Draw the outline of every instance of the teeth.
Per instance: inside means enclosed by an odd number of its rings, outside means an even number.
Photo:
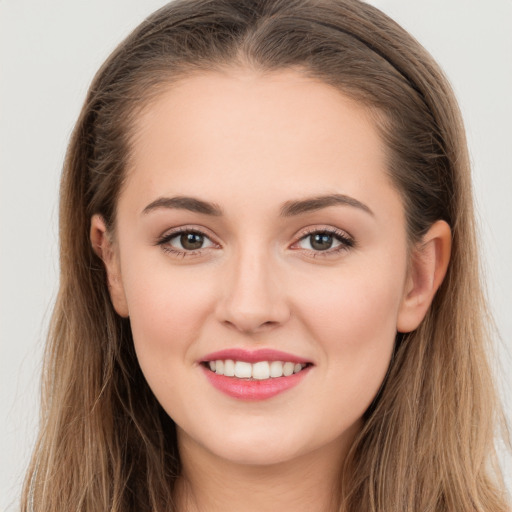
[[[235,364],[233,360],[226,360],[224,363],[224,375],[232,377],[235,376]]]
[[[299,363],[275,361],[260,361],[253,364],[244,361],[222,360],[217,360],[208,362],[209,369],[219,375],[246,379],[265,380],[271,378],[276,378],[284,376],[289,376],[302,370],[307,365]]]
[[[283,376],[283,363],[279,361],[272,361],[270,364],[270,377],[274,378]]]
[[[294,368],[294,363],[289,362],[285,362],[283,366],[283,375],[285,376],[289,376],[293,374]]]
[[[264,361],[262,362],[258,362],[252,365],[252,376],[254,379],[261,380],[268,379],[270,376],[270,366],[268,362]]]
[[[235,376],[239,378],[251,378],[252,374],[252,367],[251,363],[239,361],[238,360],[235,364]]]

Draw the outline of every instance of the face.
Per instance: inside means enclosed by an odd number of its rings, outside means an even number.
[[[399,194],[386,174],[385,151],[375,126],[365,109],[333,88],[292,71],[264,75],[234,70],[223,73],[200,74],[168,87],[137,120],[130,168],[119,201],[111,258],[106,258],[113,301],[118,312],[130,319],[137,356],[146,378],[159,402],[177,424],[180,445],[189,444],[213,456],[245,464],[276,463],[350,443],[385,376],[410,289],[404,209]]]

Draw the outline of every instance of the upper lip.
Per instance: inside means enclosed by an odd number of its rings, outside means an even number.
[[[251,363],[255,363],[261,361],[277,361],[299,363],[306,364],[312,362],[299,356],[288,353],[267,348],[265,349],[250,350],[239,348],[233,348],[231,349],[226,349],[210,353],[202,358],[200,362],[206,362],[218,360],[229,360],[242,361]]]

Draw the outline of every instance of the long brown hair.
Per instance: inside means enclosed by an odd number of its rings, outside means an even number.
[[[437,219],[447,220],[452,230],[452,256],[447,275],[424,321],[415,332],[397,336],[396,348],[386,381],[364,419],[364,425],[348,456],[339,486],[343,512],[506,511],[505,492],[495,460],[494,435],[501,417],[489,366],[488,323],[480,279],[468,154],[462,121],[451,88],[436,63],[417,41],[380,11],[358,0],[176,0],[150,16],[119,46],[95,76],[71,139],[62,175],[60,213],[60,289],[51,324],[45,363],[41,431],[24,488],[23,511],[173,511],[173,484],[181,472],[174,425],[153,396],[137,363],[128,320],[118,316],[112,307],[103,264],[90,247],[89,232],[91,215],[100,213],[112,230],[115,224],[116,205],[130,156],[130,137],[134,118],[161,89],[191,73],[236,66],[251,67],[264,72],[293,68],[336,87],[369,108],[388,150],[388,172],[403,198],[410,242],[416,242]]]

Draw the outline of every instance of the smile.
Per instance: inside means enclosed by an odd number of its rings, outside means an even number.
[[[307,364],[301,363],[274,361],[260,361],[253,363],[242,361],[235,361],[231,359],[222,360],[222,359],[207,362],[209,370],[219,375],[244,379],[264,380],[284,377],[288,377],[299,372],[305,368]]]
[[[298,385],[310,372],[314,365],[309,361],[291,354],[269,349],[263,349],[252,351],[241,349],[229,349],[210,354],[202,359],[199,366],[210,383],[214,388],[232,398],[245,401],[266,400],[282,393]]]

